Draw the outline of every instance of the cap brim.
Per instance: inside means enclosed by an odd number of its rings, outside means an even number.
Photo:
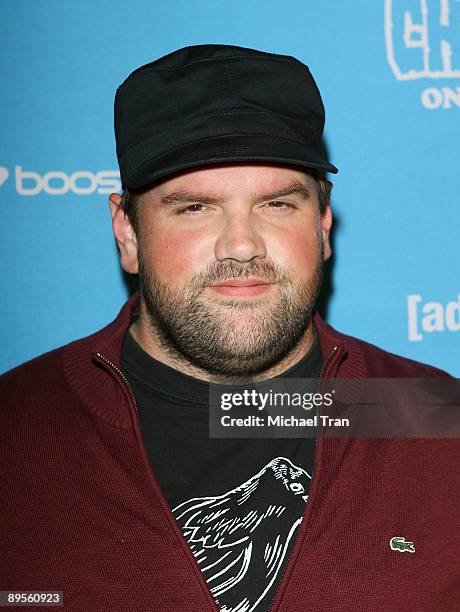
[[[218,164],[237,162],[259,162],[276,163],[315,169],[319,169],[336,174],[338,170],[316,151],[300,144],[291,141],[259,135],[238,134],[197,141],[174,149],[162,155],[149,160],[130,173],[122,173],[123,186],[130,189],[138,189],[158,180],[189,169]]]

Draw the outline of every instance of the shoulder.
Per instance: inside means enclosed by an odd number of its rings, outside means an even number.
[[[350,344],[361,350],[366,360],[370,376],[394,377],[403,378],[413,378],[450,377],[448,373],[432,365],[407,358],[402,356],[385,350],[371,343],[352,337],[348,336]]]
[[[50,397],[61,393],[65,385],[63,362],[64,347],[60,347],[28,361],[12,369],[0,376],[0,393],[4,407],[21,404],[25,401],[41,400],[40,398],[46,396]]]
[[[116,319],[108,324],[103,328],[85,337],[78,339],[28,361],[14,368],[0,376],[0,387],[2,393],[13,392],[16,397],[33,394],[36,390],[44,390],[51,394],[53,389],[62,389],[66,384],[66,378],[78,378],[84,381],[89,379],[93,370],[92,355],[98,351],[114,354],[115,361],[121,349],[121,345],[131,319],[132,311],[138,306],[138,297],[136,293],[123,306]]]
[[[360,372],[361,376],[388,378],[416,378],[449,377],[448,373],[434,366],[404,357],[386,350],[356,337],[339,332],[323,320],[316,312],[313,320],[322,346],[330,346],[338,343],[344,350],[344,359],[342,363],[342,368],[349,372],[348,376],[353,377],[353,371]]]

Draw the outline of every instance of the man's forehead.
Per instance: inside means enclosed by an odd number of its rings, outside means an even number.
[[[257,194],[268,193],[291,186],[310,188],[314,183],[314,179],[306,169],[297,167],[255,163],[248,164],[230,164],[207,167],[195,168],[163,181],[152,188],[153,194],[162,197],[171,193],[188,192],[208,193],[217,196],[223,196],[236,188]]]

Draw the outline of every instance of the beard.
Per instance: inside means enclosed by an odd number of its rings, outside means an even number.
[[[223,379],[243,381],[249,381],[255,376],[275,365],[295,348],[306,332],[321,286],[323,274],[323,264],[321,235],[317,235],[318,245],[316,260],[309,279],[300,284],[292,280],[289,274],[269,260],[257,261],[241,264],[233,260],[212,263],[203,271],[195,275],[183,290],[173,290],[148,270],[142,256],[142,249],[139,243],[139,269],[140,289],[151,331],[162,347],[172,358],[187,362]],[[268,297],[261,300],[238,300],[220,297],[213,298],[203,291],[206,286],[233,278],[248,278],[253,276],[263,279],[273,284]]]

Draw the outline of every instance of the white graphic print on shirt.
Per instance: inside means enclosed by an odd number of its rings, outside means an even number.
[[[310,476],[305,470],[283,457],[276,457],[247,481],[222,495],[190,499],[174,507],[173,512],[193,553],[222,612],[250,612],[267,608],[268,602],[263,600],[278,576],[285,560],[289,545],[301,521],[308,496]]]

